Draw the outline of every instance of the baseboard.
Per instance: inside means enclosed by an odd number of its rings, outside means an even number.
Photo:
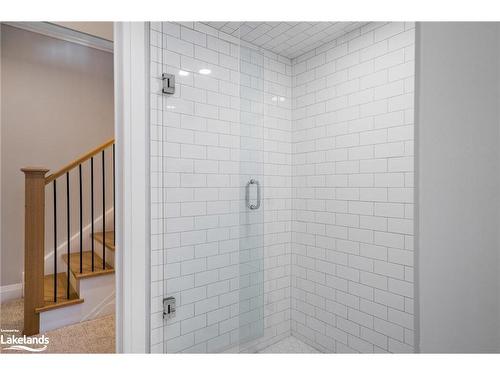
[[[3,303],[12,300],[22,298],[23,294],[23,287],[22,283],[17,283],[19,284],[13,284],[2,286],[0,286],[0,303]]]

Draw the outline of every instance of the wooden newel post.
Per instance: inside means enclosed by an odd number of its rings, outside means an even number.
[[[35,308],[43,306],[44,298],[44,249],[45,219],[45,175],[49,169],[41,168],[21,168],[25,175],[25,239],[24,272],[25,289],[24,296],[24,327],[23,334],[28,335],[39,334],[39,314],[35,312]]]

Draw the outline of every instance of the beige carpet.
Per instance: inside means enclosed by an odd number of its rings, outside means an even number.
[[[115,322],[114,315],[109,315],[104,317],[53,330],[45,333],[45,336],[50,340],[47,350],[41,353],[115,353]],[[3,330],[18,330],[12,334],[22,336],[23,318],[23,299],[6,302],[0,306],[0,328]],[[25,352],[2,350],[9,345],[0,345],[0,351],[3,353],[27,353]],[[10,334],[4,331],[2,335]]]

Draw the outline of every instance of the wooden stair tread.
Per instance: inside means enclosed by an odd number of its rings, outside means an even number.
[[[34,311],[38,313],[85,302],[78,295],[71,285],[69,285],[70,290],[69,299],[67,297],[67,288],[68,286],[66,273],[57,273],[57,302],[54,302],[54,275],[44,275],[44,305],[35,309]]]
[[[114,251],[115,249],[115,235],[114,231],[106,231],[105,234],[105,246],[110,249]],[[103,242],[103,232],[97,232],[99,233],[94,233],[94,239],[102,244]]]
[[[76,279],[80,279],[84,278],[95,277],[106,274],[110,274],[115,272],[114,268],[106,262],[105,270],[103,268],[103,260],[98,254],[94,252],[94,271],[92,271],[92,251],[84,251],[82,254],[82,272],[80,273],[80,252],[70,253],[70,269]],[[64,254],[62,257],[67,264],[67,254]]]

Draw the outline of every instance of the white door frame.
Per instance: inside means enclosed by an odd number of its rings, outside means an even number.
[[[150,349],[150,201],[149,144],[149,24],[145,22],[115,22],[114,27],[115,126],[116,148],[116,208],[117,212],[116,239],[117,245],[116,262],[116,352],[121,353],[148,353]]]

